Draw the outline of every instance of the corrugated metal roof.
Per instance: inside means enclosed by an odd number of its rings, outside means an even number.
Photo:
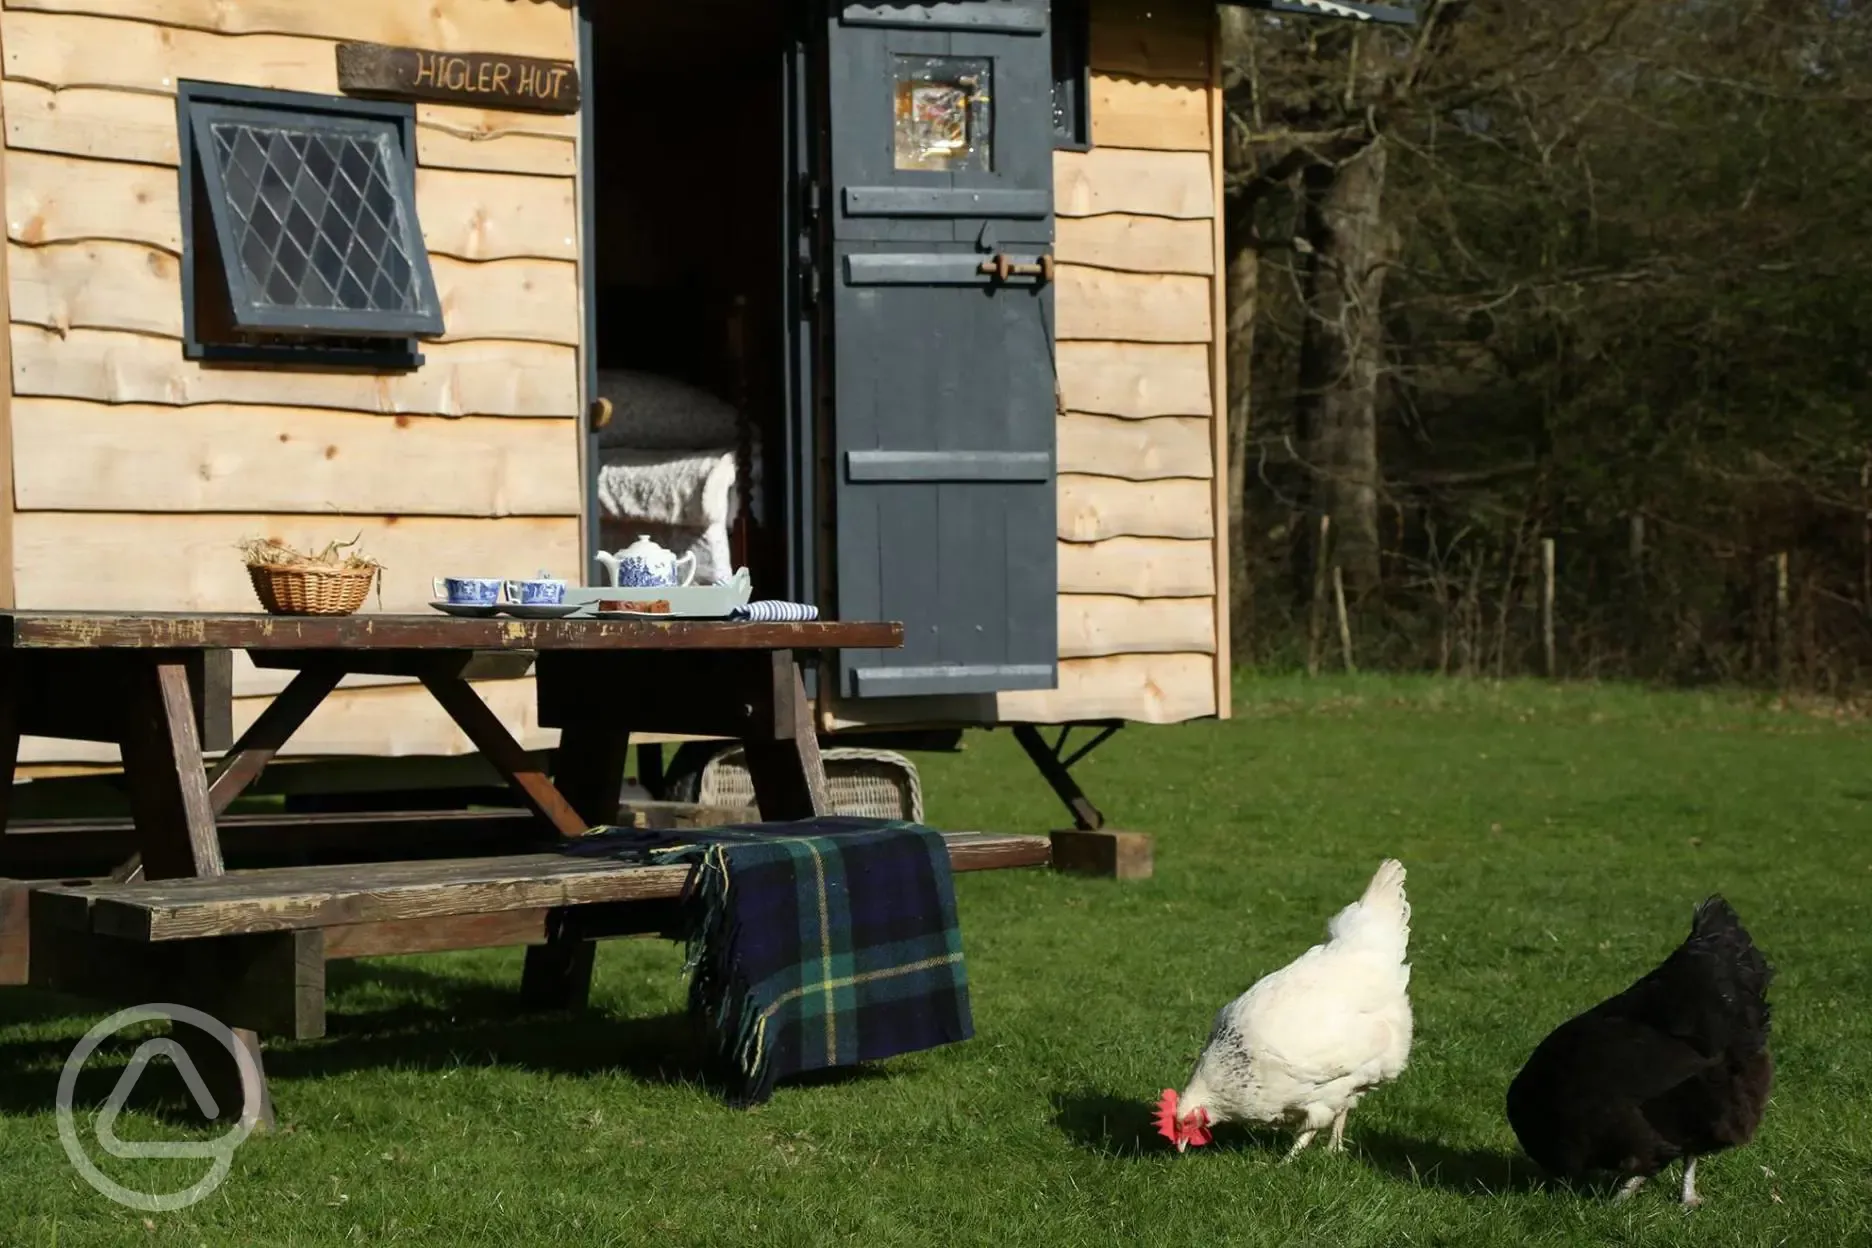
[[[1417,15],[1413,9],[1381,4],[1354,3],[1349,0],[1223,0],[1223,2],[1285,13],[1401,25],[1415,25]]]

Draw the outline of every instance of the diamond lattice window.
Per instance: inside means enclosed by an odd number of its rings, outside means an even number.
[[[404,130],[393,120],[197,101],[190,110],[189,123],[227,291],[227,311],[233,329],[249,334],[301,333],[376,338],[438,335],[444,331],[439,303],[414,208],[414,176],[404,148]]]

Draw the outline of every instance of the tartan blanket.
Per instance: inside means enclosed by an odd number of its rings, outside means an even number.
[[[777,1080],[797,1073],[868,1062],[968,1039],[973,1027],[948,851],[939,832],[909,822],[830,816],[792,823],[770,823],[694,831],[610,830],[582,844],[581,853],[605,847],[627,859],[693,864],[682,899],[682,938],[687,941],[691,1015],[700,1021],[732,1100],[747,1106],[766,1101]]]

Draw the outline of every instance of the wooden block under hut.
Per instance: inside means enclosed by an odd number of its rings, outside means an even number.
[[[1070,829],[1050,833],[1053,866],[1059,870],[1125,880],[1147,879],[1153,875],[1153,840],[1148,834],[1103,829],[1094,831]]]

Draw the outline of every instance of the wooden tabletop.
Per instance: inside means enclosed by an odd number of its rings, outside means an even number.
[[[594,619],[523,620],[509,617],[472,619],[429,615],[363,613],[347,616],[275,616],[262,613],[144,613],[0,610],[0,648],[44,650],[125,649],[192,650],[369,650],[552,651],[658,649],[742,650],[883,649],[901,647],[904,627],[897,622],[752,622],[682,619]]]

